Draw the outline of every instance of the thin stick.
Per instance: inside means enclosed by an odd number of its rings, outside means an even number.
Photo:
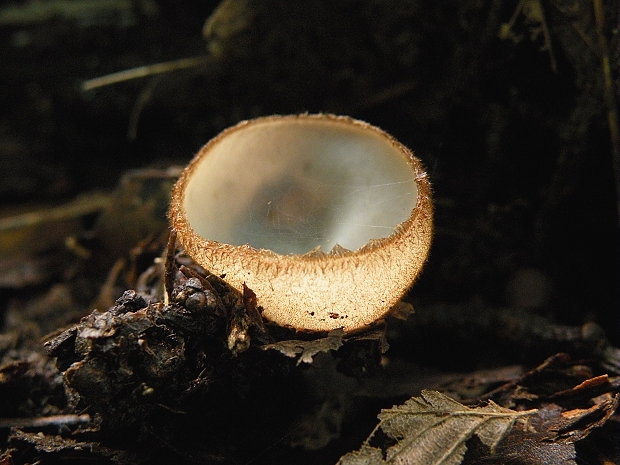
[[[152,64],[121,71],[85,81],[82,85],[82,91],[88,91],[97,88],[130,80],[142,78],[154,75],[198,66],[208,61],[209,56],[201,56],[179,59],[167,62]]]
[[[74,414],[68,414],[64,415],[56,415],[44,417],[26,418],[0,418],[0,429],[11,428],[38,428],[52,426],[61,426],[85,424],[91,422],[91,417],[86,414],[82,414],[78,415]]]
[[[620,136],[618,112],[615,100],[611,67],[610,62],[610,56],[607,41],[604,34],[604,16],[603,7],[600,0],[593,0],[593,7],[596,26],[596,30],[601,54],[601,62],[604,84],[604,96],[607,107],[607,117],[613,154],[612,155],[612,163],[615,179],[619,218],[620,220]]]
[[[177,232],[172,227],[169,237],[166,249],[166,253],[164,265],[164,304],[167,305],[172,301],[172,292],[174,285],[174,281],[176,270],[176,263],[175,256]]]
[[[153,78],[145,87],[141,92],[136,101],[131,111],[127,134],[127,138],[131,141],[135,141],[137,137],[137,130],[141,112],[151,98],[157,85],[158,85],[162,78],[162,76],[158,76],[157,78]]]
[[[4,218],[0,218],[0,232],[29,227],[40,224],[76,218],[100,211],[106,209],[111,203],[110,196],[99,192],[84,195],[63,205],[20,214]]]

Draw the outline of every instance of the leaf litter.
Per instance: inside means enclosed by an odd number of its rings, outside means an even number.
[[[314,356],[321,352],[327,352],[336,350],[343,345],[344,330],[340,328],[328,333],[326,337],[308,341],[298,340],[287,340],[265,345],[261,347],[264,350],[276,350],[288,357],[294,358],[298,356],[297,365],[303,362],[311,365]]]
[[[423,390],[420,397],[413,397],[403,404],[382,411],[378,416],[380,423],[365,442],[360,450],[347,454],[340,459],[339,465],[383,464],[450,465],[457,465],[461,463],[467,450],[466,442],[474,435],[485,445],[493,451],[518,420],[534,414],[536,410],[519,412],[504,408],[491,401],[486,406],[473,408],[468,407],[437,391]],[[379,430],[396,442],[385,449],[371,446],[370,442]]]

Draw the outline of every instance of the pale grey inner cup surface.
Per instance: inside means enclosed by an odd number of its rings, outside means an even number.
[[[186,187],[184,206],[190,226],[203,238],[233,245],[246,244],[284,254],[306,253],[319,246],[327,253],[337,244],[347,249],[356,250],[371,240],[389,236],[397,225],[409,217],[416,204],[417,189],[411,168],[402,153],[385,138],[376,133],[342,122],[302,119],[257,122],[234,131],[211,146],[209,153],[201,159]]]

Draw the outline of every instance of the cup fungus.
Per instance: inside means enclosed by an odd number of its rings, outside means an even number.
[[[432,235],[432,208],[430,184],[420,162],[408,149],[382,130],[351,118],[324,114],[265,117],[243,122],[222,132],[203,147],[185,170],[173,189],[170,220],[188,254],[200,265],[212,273],[225,276],[225,281],[240,291],[245,284],[255,292],[265,318],[277,324],[307,331],[327,331],[342,327],[346,332],[359,329],[381,318],[396,304],[415,279],[427,257]]]

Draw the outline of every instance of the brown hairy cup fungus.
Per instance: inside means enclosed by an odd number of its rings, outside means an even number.
[[[239,291],[245,284],[255,292],[265,318],[280,325],[308,331],[327,331],[342,327],[346,331],[362,328],[385,315],[411,285],[425,262],[431,242],[432,230],[431,186],[419,160],[405,147],[385,132],[366,123],[349,118],[324,114],[303,115],[265,117],[243,122],[222,132],[204,146],[185,170],[173,190],[169,219],[187,253],[212,274],[225,275],[225,280]]]

